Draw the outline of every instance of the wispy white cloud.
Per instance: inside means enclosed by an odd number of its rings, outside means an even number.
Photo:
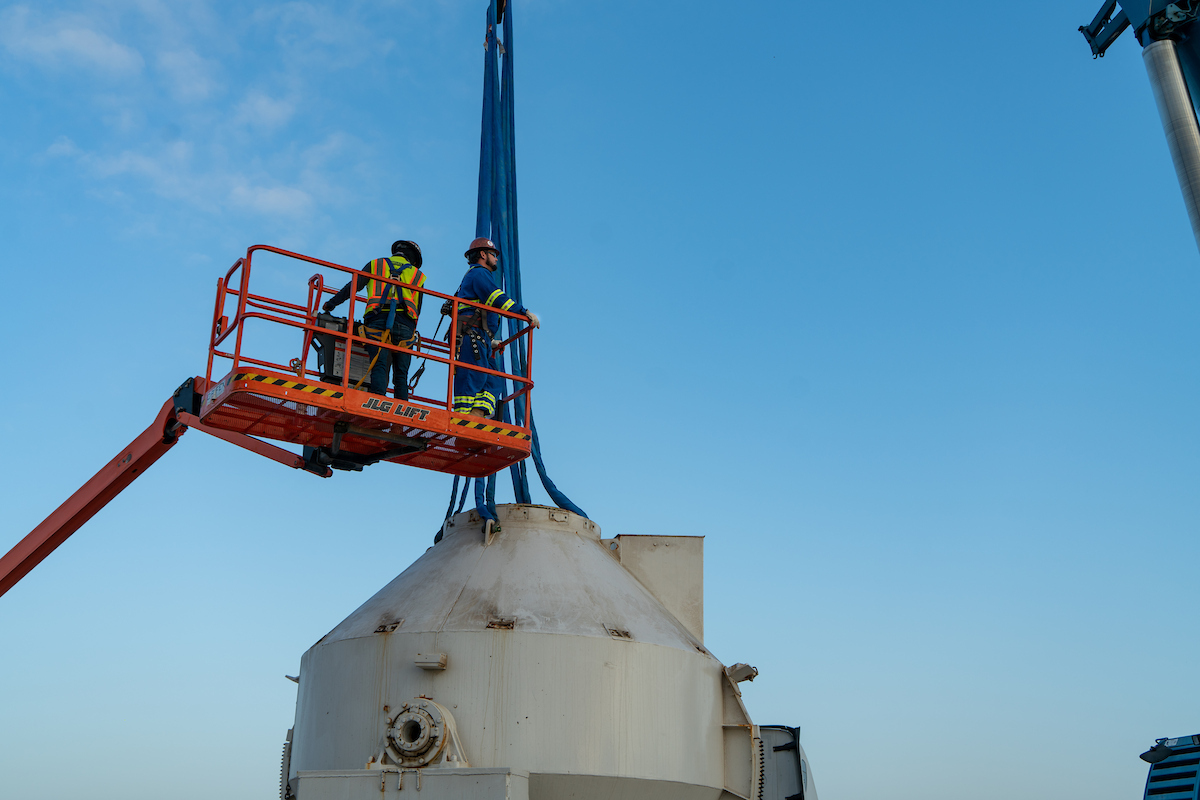
[[[98,120],[110,129],[109,133],[115,133],[123,137],[141,129],[145,125],[147,113],[155,111],[155,106],[145,102],[139,91],[128,92],[128,87],[120,86],[118,91],[97,93],[90,96],[94,111],[88,118]],[[94,142],[99,134],[99,130],[93,130],[87,138]]]
[[[266,94],[258,91],[250,91],[235,109],[234,122],[241,125],[246,125],[263,130],[274,130],[286,124],[296,111],[296,103],[291,100],[273,98]]]
[[[235,206],[249,209],[269,216],[296,217],[309,215],[313,208],[313,197],[301,189],[283,186],[269,187],[245,185],[236,185],[230,193],[229,199]]]
[[[191,163],[194,147],[190,142],[178,141],[169,144],[152,153],[128,150],[113,156],[99,156],[89,153],[80,154],[80,161],[98,177],[109,178],[131,175],[147,180],[155,192],[161,196],[173,199],[179,199],[202,205],[211,205],[205,200],[211,193],[211,188],[204,185],[206,181],[192,170]]]
[[[51,68],[80,68],[96,70],[111,76],[126,76],[140,72],[144,64],[142,56],[136,49],[120,43],[96,29],[85,20],[74,15],[64,15],[51,19],[42,19],[26,5],[14,5],[0,12],[0,45],[13,57]]]
[[[114,155],[100,155],[83,150],[67,137],[60,137],[44,151],[44,157],[73,158],[92,176],[110,184],[121,178],[134,178],[145,182],[156,195],[219,215],[223,211],[253,212],[268,217],[295,220],[311,216],[317,208],[313,192],[303,185],[289,185],[266,174],[250,177],[238,172],[198,166],[195,144],[185,141],[176,141],[154,149],[127,150]],[[307,171],[301,182],[322,182]]]
[[[209,98],[219,86],[213,75],[217,67],[214,63],[201,57],[193,50],[188,48],[159,52],[157,59],[157,65],[167,79],[172,94],[179,100],[187,102],[201,101]]]
[[[344,132],[339,131],[330,134],[322,141],[310,146],[303,151],[303,158],[306,168],[310,170],[320,169],[336,158],[346,155],[360,144],[357,140]]]
[[[310,2],[289,2],[255,11],[253,21],[266,24],[273,32],[277,43],[293,61],[319,61],[326,68],[337,68],[359,63],[366,59],[382,56],[392,48],[394,43],[389,40],[381,40],[378,31],[372,31],[352,15],[334,7],[318,5]]]
[[[82,154],[80,148],[68,137],[64,136],[60,136],[46,149],[45,155],[56,158],[77,156]]]
[[[325,139],[306,148],[300,154],[300,174],[299,183],[327,204],[334,205],[355,202],[355,198],[361,196],[362,186],[370,184],[376,173],[372,166],[373,157],[370,147],[358,138],[343,131],[328,134]]]
[[[47,65],[89,65],[115,75],[141,74],[138,80],[125,80],[90,95],[91,119],[100,124],[84,128],[66,125],[60,131],[71,135],[43,145],[37,160],[72,160],[92,190],[125,193],[130,198],[148,194],[170,202],[149,200],[156,214],[170,205],[220,217],[260,216],[288,226],[304,227],[336,208],[359,202],[379,181],[374,148],[356,136],[321,125],[292,129],[307,97],[307,79],[384,52],[390,45],[365,26],[360,15],[331,5],[291,1],[263,9],[245,9],[242,19],[273,53],[270,69],[243,82],[236,71],[238,43],[225,40],[230,26],[190,24],[198,14],[203,23],[208,4],[136,0],[120,0],[105,17],[97,11],[68,16],[46,13],[30,0],[0,12],[0,53]],[[137,32],[130,48],[105,34],[121,30]],[[92,45],[67,54],[69,44],[91,36]]]

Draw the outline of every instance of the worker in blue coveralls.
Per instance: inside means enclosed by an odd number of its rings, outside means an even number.
[[[420,270],[423,261],[419,246],[414,241],[400,240],[392,244],[392,257],[375,259],[364,266],[362,271],[371,274],[358,276],[355,291],[368,288],[368,299],[363,315],[363,334],[366,338],[412,349],[420,342],[415,331],[421,308],[423,293],[407,287],[399,287],[374,277],[390,278],[415,287],[423,287],[426,278]],[[395,398],[402,400],[408,399],[408,372],[412,354],[394,351],[381,346],[365,344],[371,363],[368,392],[385,395],[390,371],[393,375]],[[329,313],[348,298],[355,280],[351,281],[322,306],[325,312]]]
[[[473,240],[465,254],[470,266],[456,293],[456,297],[527,316],[532,327],[539,328],[541,323],[535,314],[517,303],[496,286],[493,275],[498,263],[499,251],[491,240],[481,237]],[[458,329],[457,360],[495,370],[499,369],[492,349],[499,343],[500,315],[460,303],[458,307]],[[453,393],[453,411],[490,418],[496,415],[498,401],[503,395],[504,382],[500,377],[459,366],[455,371]]]

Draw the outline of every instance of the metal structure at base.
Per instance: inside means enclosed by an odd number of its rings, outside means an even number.
[[[1197,118],[1197,93],[1200,88],[1200,0],[1106,0],[1091,23],[1079,28],[1090,45],[1094,57],[1103,57],[1107,50],[1126,29],[1132,29],[1143,49],[1143,58],[1196,242],[1200,248],[1200,125]]]
[[[1170,152],[1194,234],[1200,245],[1200,125],[1183,71],[1176,42],[1169,38],[1150,43],[1143,50],[1143,57]]]
[[[1143,760],[1151,764],[1144,791],[1144,800],[1197,800],[1200,796],[1200,781],[1197,776],[1200,766],[1200,734],[1168,739],[1158,739],[1153,747],[1140,755]]]
[[[344,770],[308,771],[293,779],[290,790],[293,797],[301,796],[307,800],[394,800],[409,797],[425,800],[529,800],[529,774],[505,768],[496,769],[458,768],[403,771],[389,768],[376,770]]]
[[[314,645],[301,660],[295,721],[286,750],[282,797],[307,800],[393,797],[420,790],[422,798],[623,798],[627,800],[754,800],[817,799],[811,773],[795,727],[758,727],[745,712],[739,684],[758,675],[746,663],[725,667],[703,645],[703,538],[683,536],[603,536],[595,522],[560,509],[534,505],[500,505],[499,526],[488,524],[474,511],[456,515],[447,523],[442,540]]]

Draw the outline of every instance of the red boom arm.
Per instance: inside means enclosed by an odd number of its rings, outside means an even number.
[[[246,435],[207,427],[194,414],[179,408],[176,397],[164,403],[154,422],[115,458],[103,467],[65,502],[0,559],[0,597],[6,592],[171,448],[182,434],[192,427],[294,468],[305,468],[305,460],[296,454]],[[202,393],[207,382],[196,377],[183,387]],[[328,477],[333,473],[325,467],[323,477]]]

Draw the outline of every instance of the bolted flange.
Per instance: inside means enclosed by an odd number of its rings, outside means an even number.
[[[395,763],[403,767],[419,767],[428,765],[438,759],[447,744],[445,719],[440,707],[434,702],[426,700],[416,700],[404,704],[396,715],[391,719],[387,733],[387,751]]]

